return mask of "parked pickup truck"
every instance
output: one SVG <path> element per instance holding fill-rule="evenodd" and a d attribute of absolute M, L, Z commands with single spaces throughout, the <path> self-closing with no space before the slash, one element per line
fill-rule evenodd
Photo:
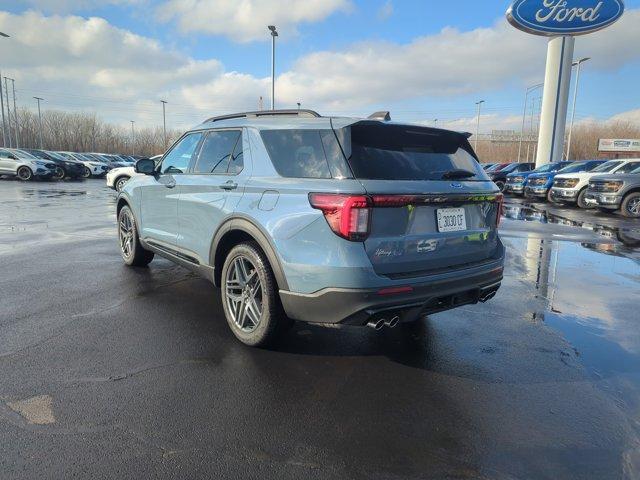
<path fill-rule="evenodd" d="M 640 167 L 629 173 L 603 175 L 594 177 L 590 180 L 588 189 L 585 197 L 585 201 L 596 206 L 603 211 L 615 211 L 619 209 L 624 216 L 632 218 L 640 218 Z"/>

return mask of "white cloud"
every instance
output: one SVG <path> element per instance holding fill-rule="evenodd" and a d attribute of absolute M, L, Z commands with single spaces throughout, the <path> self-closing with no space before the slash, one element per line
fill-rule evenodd
<path fill-rule="evenodd" d="M 193 32 L 226 36 L 236 41 L 245 42 L 270 39 L 267 25 L 276 25 L 284 35 L 293 35 L 297 33 L 296 26 L 301 23 L 319 22 L 337 11 L 348 11 L 351 7 L 350 0 L 168 0 L 157 9 L 158 18 L 162 21 L 176 20 L 179 28 L 184 34 Z"/>
<path fill-rule="evenodd" d="M 377 16 L 379 20 L 385 20 L 389 18 L 393 15 L 394 11 L 394 9 L 393 4 L 391 0 L 387 0 L 379 9 L 377 13 Z"/>
<path fill-rule="evenodd" d="M 70 12 L 75 12 L 88 10 L 93 8 L 97 8 L 110 5 L 140 4 L 146 0 L 16 0 L 16 4 L 21 4 L 45 12 L 49 12 L 59 14 Z"/>
<path fill-rule="evenodd" d="M 640 109 L 630 110 L 631 111 L 622 112 L 614 116 L 609 119 L 610 122 L 627 122 L 636 124 L 640 126 Z"/>

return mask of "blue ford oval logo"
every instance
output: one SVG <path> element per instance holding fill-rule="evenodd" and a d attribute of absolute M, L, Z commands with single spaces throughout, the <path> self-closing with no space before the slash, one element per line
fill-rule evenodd
<path fill-rule="evenodd" d="M 560 35 L 579 35 L 589 33 L 607 27 L 619 19 L 624 11 L 624 4 L 622 0 L 515 0 L 506 13 L 508 21 L 518 29 L 534 34 L 551 36 Z"/>
<path fill-rule="evenodd" d="M 459 183 L 452 183 L 449 185 L 453 188 L 459 189 L 463 188 L 463 185 Z"/>

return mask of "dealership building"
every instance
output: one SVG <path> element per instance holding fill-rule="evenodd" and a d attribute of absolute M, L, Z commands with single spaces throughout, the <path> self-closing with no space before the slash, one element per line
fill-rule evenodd
<path fill-rule="evenodd" d="M 632 158 L 640 158 L 640 139 L 600 139 L 598 147 L 599 157 L 605 159 Z"/>

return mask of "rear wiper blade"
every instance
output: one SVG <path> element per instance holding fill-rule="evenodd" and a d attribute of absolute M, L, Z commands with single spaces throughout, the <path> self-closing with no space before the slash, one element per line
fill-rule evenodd
<path fill-rule="evenodd" d="M 476 172 L 471 171 L 463 169 L 454 169 L 446 172 L 442 175 L 441 179 L 458 179 L 469 178 L 475 176 Z"/>

